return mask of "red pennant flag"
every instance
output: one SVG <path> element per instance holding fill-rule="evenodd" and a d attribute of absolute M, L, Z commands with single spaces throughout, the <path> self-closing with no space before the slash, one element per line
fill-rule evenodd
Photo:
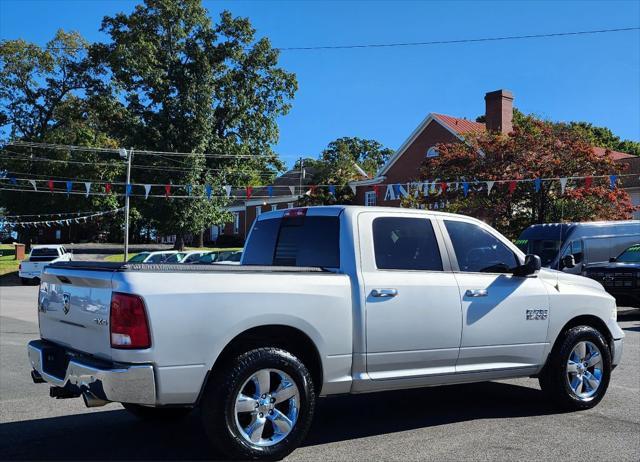
<path fill-rule="evenodd" d="M 375 184 L 377 185 L 374 185 L 373 188 L 374 194 L 376 198 L 378 197 L 379 185 Z"/>
<path fill-rule="evenodd" d="M 508 187 L 509 194 L 513 194 L 515 191 L 517 184 L 517 182 L 515 181 L 510 181 Z"/>
<path fill-rule="evenodd" d="M 53 180 L 49 180 L 48 183 L 48 187 L 51 192 L 55 191 L 54 190 L 54 184 Z"/>
<path fill-rule="evenodd" d="M 585 190 L 589 190 L 592 184 L 592 177 L 586 177 L 585 180 Z"/>
<path fill-rule="evenodd" d="M 171 184 L 167 184 L 164 186 L 165 192 L 165 197 L 169 198 L 171 190 Z"/>
<path fill-rule="evenodd" d="M 246 195 L 247 199 L 250 199 L 252 194 L 253 187 L 251 186 L 247 186 L 246 189 Z"/>
<path fill-rule="evenodd" d="M 111 192 L 111 185 L 110 183 L 106 183 L 105 186 L 105 190 L 107 194 L 110 194 Z"/>
<path fill-rule="evenodd" d="M 441 182 L 440 184 L 442 193 L 446 193 L 446 192 L 448 188 L 448 183 L 446 182 Z"/>

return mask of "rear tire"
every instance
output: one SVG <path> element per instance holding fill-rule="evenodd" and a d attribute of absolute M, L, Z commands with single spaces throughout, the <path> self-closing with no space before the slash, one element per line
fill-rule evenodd
<path fill-rule="evenodd" d="M 600 332 L 589 326 L 576 326 L 566 331 L 562 336 L 552 351 L 543 371 L 539 377 L 539 382 L 542 389 L 556 405 L 565 410 L 581 410 L 593 408 L 601 401 L 605 394 L 609 384 L 611 372 L 611 356 L 606 340 Z"/>
<path fill-rule="evenodd" d="M 210 378 L 203 393 L 201 411 L 205 431 L 213 446 L 227 457 L 245 460 L 276 460 L 285 457 L 298 447 L 305 437 L 311 424 L 315 407 L 315 396 L 313 383 L 309 372 L 301 361 L 286 351 L 276 348 L 258 348 L 240 355 L 223 365 L 220 371 Z"/>
<path fill-rule="evenodd" d="M 122 403 L 122 406 L 130 413 L 141 420 L 152 421 L 165 421 L 178 420 L 184 418 L 191 413 L 192 408 L 186 407 L 149 407 L 137 404 L 126 403 Z"/>

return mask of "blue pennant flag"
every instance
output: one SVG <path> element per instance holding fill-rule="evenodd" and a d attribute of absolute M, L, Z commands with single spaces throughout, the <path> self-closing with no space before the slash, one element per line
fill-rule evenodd
<path fill-rule="evenodd" d="M 10 184 L 15 185 L 17 184 L 17 180 L 14 176 L 10 177 Z"/>
<path fill-rule="evenodd" d="M 535 192 L 539 192 L 541 188 L 542 181 L 540 178 L 536 178 L 534 181 L 534 186 Z"/>
<path fill-rule="evenodd" d="M 132 191 L 132 185 L 130 184 L 126 184 L 125 190 L 125 194 L 128 198 L 131 195 Z"/>
<path fill-rule="evenodd" d="M 186 187 L 187 195 L 190 196 L 191 196 L 192 189 L 192 185 L 191 184 L 187 184 Z"/>
<path fill-rule="evenodd" d="M 610 186 L 611 190 L 614 190 L 616 187 L 617 175 L 610 175 L 609 180 L 610 178 Z"/>
<path fill-rule="evenodd" d="M 71 192 L 73 184 L 72 181 L 66 181 L 66 186 L 67 196 Z"/>
<path fill-rule="evenodd" d="M 208 199 L 211 199 L 212 189 L 211 185 L 206 185 L 205 187 L 205 191 Z"/>
<path fill-rule="evenodd" d="M 273 188 L 272 186 L 268 186 L 267 190 L 268 192 L 268 196 L 271 197 L 273 196 Z"/>
<path fill-rule="evenodd" d="M 463 193 L 464 197 L 467 197 L 469 190 L 469 183 L 465 181 L 462 185 L 463 187 Z"/>
<path fill-rule="evenodd" d="M 328 189 L 329 189 L 329 193 L 334 196 L 336 195 L 336 189 L 334 185 L 330 185 Z"/>

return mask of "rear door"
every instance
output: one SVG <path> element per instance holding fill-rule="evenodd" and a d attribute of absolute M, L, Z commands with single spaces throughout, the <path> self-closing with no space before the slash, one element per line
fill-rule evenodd
<path fill-rule="evenodd" d="M 38 312 L 40 331 L 42 338 L 73 349 L 89 353 L 105 359 L 111 359 L 110 337 L 108 323 L 112 289 L 111 284 L 112 273 L 108 271 L 97 271 L 67 270 L 56 268 L 47 268 L 43 274 L 39 291 Z"/>
<path fill-rule="evenodd" d="M 462 307 L 462 335 L 460 353 L 455 372 L 466 372 L 528 368 L 540 364 L 546 346 L 549 310 L 549 298 L 545 284 L 538 277 L 517 277 L 512 274 L 512 269 L 521 263 L 506 239 L 488 227 L 459 218 L 447 218 L 440 222 L 445 234 L 459 288 L 459 297 Z"/>
<path fill-rule="evenodd" d="M 431 219 L 423 213 L 404 213 L 389 216 L 374 212 L 365 212 L 358 215 L 358 223 L 361 258 L 361 269 L 364 288 L 366 321 L 366 365 L 369 376 L 374 380 L 415 378 L 455 372 L 455 364 L 458 356 L 461 334 L 461 307 L 457 283 L 450 268 L 444 245 L 438 230 Z"/>

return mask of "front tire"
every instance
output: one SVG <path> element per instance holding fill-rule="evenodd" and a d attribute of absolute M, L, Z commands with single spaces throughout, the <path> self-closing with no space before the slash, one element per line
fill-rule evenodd
<path fill-rule="evenodd" d="M 315 409 L 315 395 L 313 383 L 308 370 L 300 360 L 286 351 L 276 348 L 259 348 L 242 354 L 223 366 L 219 373 L 212 377 L 206 387 L 202 399 L 201 413 L 205 431 L 213 446 L 228 457 L 246 460 L 271 460 L 283 458 L 300 445 L 309 430 Z"/>
<path fill-rule="evenodd" d="M 539 382 L 542 389 L 557 405 L 566 410 L 582 410 L 594 407 L 601 401 L 605 394 L 609 384 L 611 372 L 611 355 L 605 339 L 600 332 L 589 326 L 577 326 L 566 331 L 553 350 L 547 363 L 539 378 Z"/>

